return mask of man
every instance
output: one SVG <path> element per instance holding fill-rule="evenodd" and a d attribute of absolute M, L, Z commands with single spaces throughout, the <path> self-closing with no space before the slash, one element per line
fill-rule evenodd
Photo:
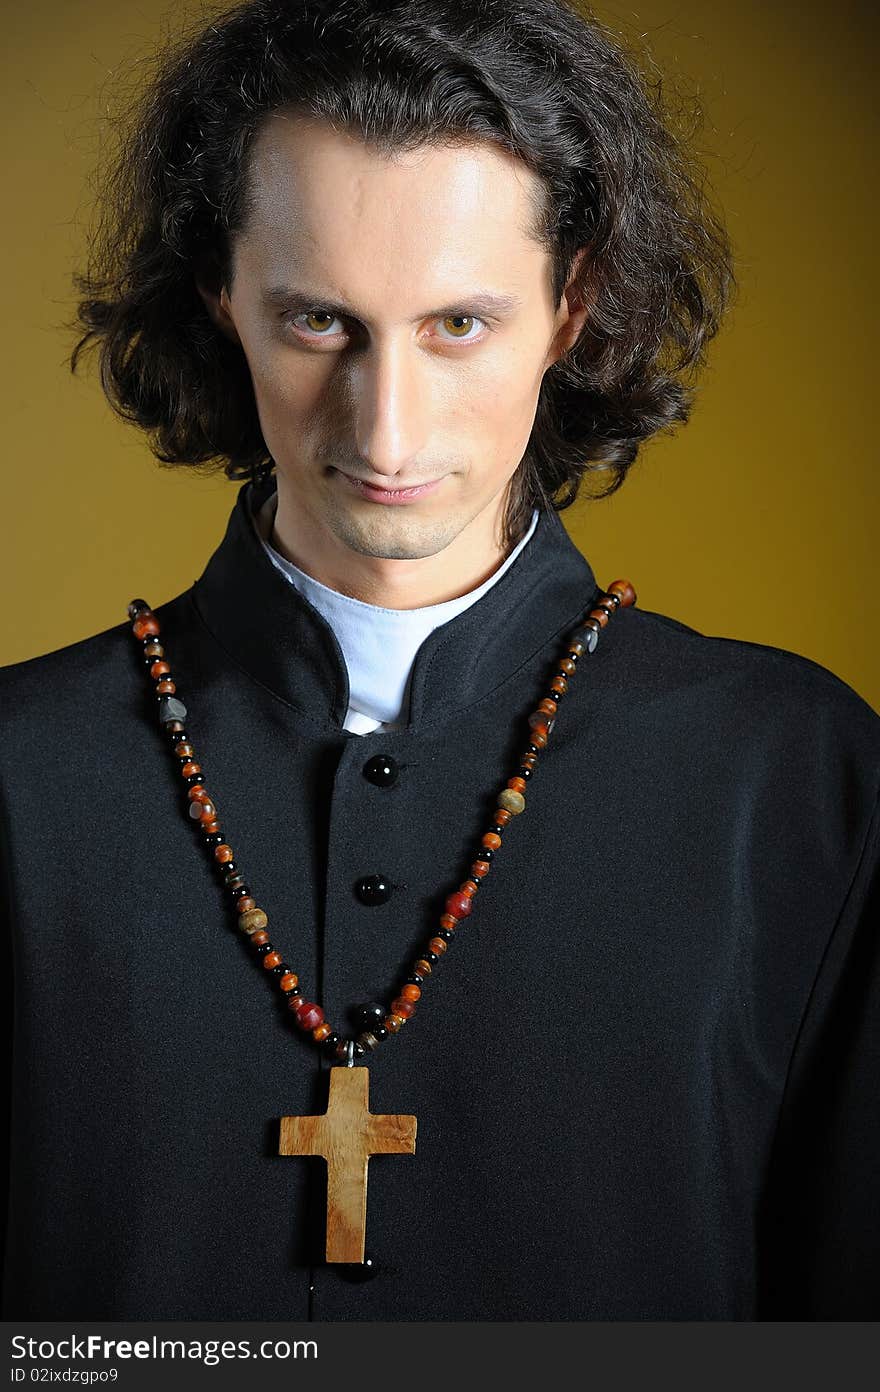
<path fill-rule="evenodd" d="M 557 515 L 597 462 L 617 484 L 648 434 L 688 414 L 683 375 L 715 330 L 730 282 L 727 248 L 631 71 L 599 25 L 549 0 L 468 9 L 425 3 L 244 6 L 195 37 L 161 70 L 118 169 L 116 219 L 80 310 L 111 401 L 147 429 L 161 458 L 190 466 L 219 455 L 242 482 L 225 536 L 191 589 L 154 609 L 141 598 L 113 629 L 2 671 L 3 834 L 15 997 L 10 1224 L 4 1292 L 6 1318 L 348 1320 L 865 1319 L 880 1309 L 877 1067 L 880 719 L 834 674 L 790 652 L 706 635 L 631 604 L 626 584 L 602 586 Z M 370 1162 L 364 1235 L 319 1158 L 332 1083 L 349 1098 L 365 1081 L 383 1140 Z M 362 1111 L 336 1129 L 331 1166 L 361 1154 Z"/>

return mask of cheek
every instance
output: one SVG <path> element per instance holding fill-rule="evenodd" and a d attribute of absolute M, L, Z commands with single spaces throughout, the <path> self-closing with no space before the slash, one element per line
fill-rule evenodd
<path fill-rule="evenodd" d="M 538 354 L 519 345 L 506 347 L 474 364 L 473 370 L 463 374 L 448 397 L 449 418 L 465 425 L 477 451 L 489 450 L 507 457 L 511 446 L 522 444 L 525 448 L 534 418 L 542 378 Z"/>

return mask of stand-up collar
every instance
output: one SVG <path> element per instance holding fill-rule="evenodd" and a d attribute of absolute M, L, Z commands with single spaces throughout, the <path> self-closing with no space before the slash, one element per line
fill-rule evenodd
<path fill-rule="evenodd" d="M 591 567 L 570 539 L 558 514 L 544 509 L 530 540 L 501 578 L 472 605 L 431 632 L 418 650 L 411 674 L 408 730 L 450 716 L 491 692 L 587 610 L 598 588 Z M 241 486 L 223 538 L 193 588 L 193 599 L 205 624 L 238 665 L 281 698 L 316 720 L 341 730 L 349 704 L 349 676 L 337 638 L 327 620 L 274 566 L 252 524 L 251 511 L 259 508 L 277 484 L 271 476 L 258 485 L 248 482 Z"/>

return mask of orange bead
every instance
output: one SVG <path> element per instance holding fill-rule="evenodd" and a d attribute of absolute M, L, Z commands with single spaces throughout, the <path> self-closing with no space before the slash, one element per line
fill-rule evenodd
<path fill-rule="evenodd" d="M 183 777 L 187 778 L 201 772 L 201 765 L 193 761 L 187 761 L 181 767 L 181 773 Z M 189 790 L 191 798 L 199 785 L 195 785 Z"/>
<path fill-rule="evenodd" d="M 151 676 L 155 681 L 161 676 L 171 671 L 170 666 L 167 661 L 157 660 L 151 666 L 149 670 Z"/>
<path fill-rule="evenodd" d="M 236 909 L 240 915 L 256 907 L 256 900 L 249 896 L 241 896 L 236 902 Z"/>
<path fill-rule="evenodd" d="M 215 833 L 220 831 L 220 823 L 216 820 L 202 821 L 202 830 L 208 833 Z"/>
<path fill-rule="evenodd" d="M 132 628 L 134 636 L 138 639 L 142 639 L 150 635 L 157 636 L 160 631 L 160 626 L 158 621 L 153 614 L 141 617 L 134 621 Z"/>
<path fill-rule="evenodd" d="M 295 994 L 288 996 L 286 1004 L 288 1009 L 295 1013 L 304 1002 L 305 998 L 300 994 Z"/>
<path fill-rule="evenodd" d="M 603 629 L 609 623 L 609 616 L 606 610 L 598 608 L 594 608 L 589 611 L 588 617 L 595 619 Z"/>
<path fill-rule="evenodd" d="M 502 808 L 496 808 L 494 820 L 497 825 L 505 826 L 510 821 L 512 814 L 509 810 Z"/>
<path fill-rule="evenodd" d="M 194 755 L 194 747 L 191 743 L 185 742 L 180 742 L 174 746 L 174 753 L 180 757 L 189 757 Z"/>
<path fill-rule="evenodd" d="M 534 745 L 539 749 L 545 748 L 548 741 L 548 737 L 546 732 L 539 728 L 532 728 L 530 735 L 530 743 Z M 563 679 L 557 679 L 562 681 Z"/>
<path fill-rule="evenodd" d="M 483 861 L 475 861 L 470 868 L 471 874 L 480 880 L 488 874 L 490 867 L 489 862 Z M 448 926 L 442 924 L 440 926 Z"/>
<path fill-rule="evenodd" d="M 279 982 L 280 989 L 286 993 L 296 989 L 298 982 L 298 976 L 294 973 L 289 972 L 282 975 Z"/>
<path fill-rule="evenodd" d="M 502 843 L 501 838 L 497 833 L 489 833 L 483 834 L 480 844 L 489 849 L 495 850 L 499 849 Z"/>
<path fill-rule="evenodd" d="M 163 679 L 157 683 L 156 688 L 157 693 L 162 694 L 172 694 L 176 692 L 177 688 L 173 680 L 167 679 Z"/>
<path fill-rule="evenodd" d="M 440 927 L 445 929 L 454 931 L 458 924 L 459 920 L 449 914 L 442 914 L 439 920 Z"/>
<path fill-rule="evenodd" d="M 416 973 L 423 976 L 430 975 L 432 971 L 432 965 L 424 959 L 420 959 L 415 962 L 414 967 Z"/>
<path fill-rule="evenodd" d="M 202 809 L 199 816 L 199 820 L 203 823 L 211 821 L 215 818 L 217 809 L 213 803 L 209 801 L 201 804 Z"/>
<path fill-rule="evenodd" d="M 617 594 L 620 598 L 622 607 L 627 607 L 636 603 L 636 593 L 631 583 L 627 580 L 616 580 L 607 587 L 607 592 Z"/>
<path fill-rule="evenodd" d="M 205 787 L 201 784 L 196 784 L 189 788 L 187 793 L 188 797 L 191 802 L 208 800 L 209 796 Z"/>
<path fill-rule="evenodd" d="M 215 858 L 218 862 L 223 863 L 233 860 L 234 856 L 232 848 L 228 844 L 224 843 L 214 848 L 214 854 Z"/>
<path fill-rule="evenodd" d="M 417 1001 L 421 995 L 421 990 L 415 983 L 407 983 L 401 990 L 401 997 L 410 1001 Z"/>
<path fill-rule="evenodd" d="M 401 1016 L 394 1014 L 390 1014 L 385 1017 L 384 1023 L 386 1028 L 392 1033 L 397 1033 L 401 1028 L 405 1021 Z"/>
<path fill-rule="evenodd" d="M 402 997 L 397 997 L 392 1003 L 392 1012 L 397 1015 L 408 1018 L 415 1012 L 415 1003 Z"/>
<path fill-rule="evenodd" d="M 556 716 L 558 710 L 557 703 L 550 698 L 543 698 L 536 709 L 540 712 L 549 716 L 552 718 Z"/>
<path fill-rule="evenodd" d="M 261 961 L 264 969 L 269 970 L 277 966 L 282 965 L 283 959 L 281 954 L 277 950 L 266 954 Z"/>
<path fill-rule="evenodd" d="M 429 950 L 435 953 L 439 956 L 446 952 L 448 944 L 444 939 L 437 937 L 432 937 L 428 944 Z M 419 989 L 417 988 L 409 988 L 412 989 Z"/>
<path fill-rule="evenodd" d="M 562 658 L 558 665 L 560 670 L 571 676 L 577 669 L 577 664 L 569 658 Z"/>
<path fill-rule="evenodd" d="M 526 789 L 526 780 L 519 776 L 515 776 L 508 780 L 507 787 L 521 793 L 524 793 Z"/>
<path fill-rule="evenodd" d="M 144 655 L 147 657 L 160 657 L 164 656 L 164 649 L 162 644 L 155 638 L 144 644 Z"/>
<path fill-rule="evenodd" d="M 257 946 L 267 943 L 269 940 L 268 934 L 264 929 L 260 929 L 251 933 L 251 941 Z"/>
<path fill-rule="evenodd" d="M 331 1027 L 328 1023 L 324 1022 L 312 1030 L 312 1037 L 318 1042 L 320 1042 L 333 1032 Z"/>

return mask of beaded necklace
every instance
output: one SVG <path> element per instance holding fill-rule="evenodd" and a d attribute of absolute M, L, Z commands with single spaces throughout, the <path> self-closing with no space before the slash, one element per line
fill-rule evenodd
<path fill-rule="evenodd" d="M 525 789 L 554 727 L 559 705 L 582 657 L 594 651 L 602 630 L 619 608 L 636 604 L 636 594 L 629 580 L 616 580 L 592 602 L 587 614 L 568 636 L 564 655 L 557 663 L 545 694 L 528 716 L 529 742 L 520 757 L 517 770 L 500 791 L 491 825 L 482 837 L 466 879 L 447 898 L 435 932 L 412 964 L 388 1009 L 374 1002 L 358 1007 L 359 1034 L 343 1039 L 325 1018 L 321 1006 L 307 999 L 298 977 L 269 939 L 267 913 L 259 907 L 234 859 L 234 851 L 221 830 L 217 805 L 205 787 L 202 768 L 185 725 L 188 710 L 180 699 L 160 635 L 160 622 L 144 599 L 133 599 L 126 609 L 158 703 L 158 722 L 165 732 L 186 791 L 188 815 L 201 836 L 237 912 L 237 927 L 248 937 L 261 968 L 274 977 L 298 1028 L 334 1063 L 347 1066 L 330 1068 L 327 1112 L 316 1116 L 284 1116 L 280 1124 L 279 1154 L 323 1156 L 327 1163 L 326 1262 L 364 1265 L 366 1220 L 367 1168 L 370 1155 L 415 1153 L 416 1117 L 405 1115 L 370 1114 L 367 1069 L 353 1066 L 399 1033 L 415 1012 L 427 983 L 474 906 L 474 900 L 502 845 L 503 832 L 512 818 L 525 811 Z"/>

